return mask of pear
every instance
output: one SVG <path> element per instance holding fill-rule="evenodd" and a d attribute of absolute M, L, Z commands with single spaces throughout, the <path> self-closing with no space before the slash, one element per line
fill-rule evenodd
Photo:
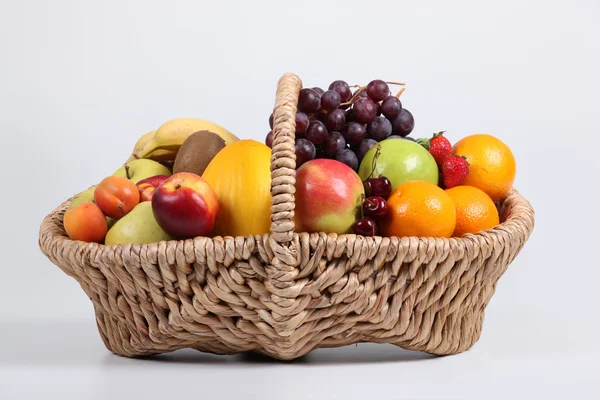
<path fill-rule="evenodd" d="M 135 183 L 136 183 L 143 179 L 158 175 L 164 175 L 171 176 L 171 171 L 159 162 L 147 159 L 138 159 L 136 160 L 130 161 L 116 171 L 113 175 L 123 177 L 128 179 Z"/>
<path fill-rule="evenodd" d="M 93 186 L 88 189 L 79 193 L 74 196 L 69 206 L 69 209 L 72 209 L 85 202 L 94 202 L 94 193 L 96 186 Z"/>
<path fill-rule="evenodd" d="M 151 243 L 173 239 L 168 234 L 164 232 L 158 224 L 153 213 L 151 201 L 145 201 L 135 206 L 133 210 L 117 221 L 107 233 L 105 240 L 106 245 L 137 243 Z"/>
<path fill-rule="evenodd" d="M 96 184 L 88 189 L 75 195 L 72 200 L 68 208 L 68 210 L 76 207 L 83 203 L 87 202 L 91 202 L 95 204 L 94 192 L 96 188 Z M 116 221 L 116 219 L 107 216 L 106 218 L 108 229 L 112 227 Z"/>

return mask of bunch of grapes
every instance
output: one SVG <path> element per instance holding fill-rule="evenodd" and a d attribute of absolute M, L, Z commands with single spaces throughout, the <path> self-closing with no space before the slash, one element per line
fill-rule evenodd
<path fill-rule="evenodd" d="M 300 91 L 298 102 L 298 111 L 296 115 L 296 139 L 295 146 L 297 167 L 310 160 L 317 158 L 330 158 L 340 161 L 357 172 L 361 161 L 370 148 L 380 141 L 393 137 L 414 140 L 408 137 L 414 127 L 414 120 L 412 114 L 402 106 L 399 97 L 403 90 L 402 88 L 395 97 L 391 92 L 388 84 L 397 84 L 392 82 L 387 83 L 381 80 L 373 80 L 367 86 L 359 87 L 353 94 L 350 87 L 345 81 L 337 80 L 330 84 L 327 92 L 318 87 L 305 88 Z M 271 114 L 269 121 L 271 129 L 266 138 L 266 144 L 272 148 L 273 134 L 273 115 Z"/>

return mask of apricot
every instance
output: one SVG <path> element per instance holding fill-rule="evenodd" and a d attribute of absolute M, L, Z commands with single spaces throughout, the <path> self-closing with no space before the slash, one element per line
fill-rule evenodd
<path fill-rule="evenodd" d="M 66 211 L 64 215 L 63 224 L 68 236 L 73 240 L 79 240 L 89 242 L 103 243 L 108 230 L 108 226 L 105 216 L 99 207 L 92 202 L 85 202 L 77 206 Z"/>
<path fill-rule="evenodd" d="M 125 178 L 117 176 L 109 176 L 102 181 L 97 187 L 94 193 L 95 202 L 105 215 L 117 219 L 123 217 L 133 209 L 139 202 L 140 198 L 139 191 L 135 183 Z"/>

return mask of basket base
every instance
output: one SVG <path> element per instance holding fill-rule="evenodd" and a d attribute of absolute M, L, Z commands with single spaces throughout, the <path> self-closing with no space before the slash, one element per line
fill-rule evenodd
<path fill-rule="evenodd" d="M 359 326 L 324 337 L 320 334 L 308 341 L 294 341 L 282 336 L 278 340 L 270 338 L 261 343 L 257 340 L 260 336 L 253 337 L 251 341 L 231 340 L 217 340 L 209 335 L 203 336 L 182 329 L 173 330 L 173 324 L 159 325 L 157 331 L 144 326 L 134 330 L 123 322 L 110 317 L 96 306 L 96 320 L 100 335 L 107 349 L 114 354 L 129 358 L 135 358 L 168 353 L 187 348 L 218 355 L 230 355 L 252 352 L 271 359 L 286 361 L 297 359 L 319 348 L 336 348 L 361 343 L 370 343 L 391 344 L 407 350 L 419 351 L 438 356 L 457 354 L 470 349 L 478 340 L 481 334 L 484 315 L 484 310 L 465 309 L 444 318 L 438 315 L 430 325 L 424 321 L 414 321 L 403 334 L 396 335 L 395 331 L 399 330 L 399 324 L 382 333 L 381 329 L 373 326 L 369 329 L 361 330 Z M 231 337 L 235 339 L 240 332 L 234 332 Z M 341 330 L 339 326 L 333 332 Z M 431 329 L 424 328 L 431 325 Z"/>

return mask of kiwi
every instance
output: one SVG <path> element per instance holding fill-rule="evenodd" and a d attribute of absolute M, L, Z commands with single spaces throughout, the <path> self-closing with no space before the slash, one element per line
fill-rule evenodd
<path fill-rule="evenodd" d="M 173 167 L 173 173 L 186 172 L 194 173 L 201 176 L 208 165 L 218 152 L 226 146 L 225 141 L 219 135 L 206 130 L 192 133 L 183 143 L 177 153 Z"/>

